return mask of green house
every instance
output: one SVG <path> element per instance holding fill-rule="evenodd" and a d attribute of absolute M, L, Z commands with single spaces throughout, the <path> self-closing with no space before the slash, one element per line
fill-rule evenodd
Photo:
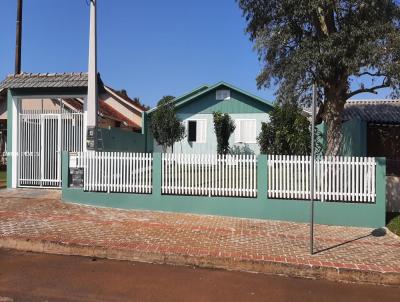
<path fill-rule="evenodd" d="M 185 94 L 173 100 L 176 110 L 178 119 L 180 119 L 185 127 L 185 138 L 175 144 L 168 152 L 181 153 L 208 154 L 215 154 L 217 151 L 217 144 L 213 121 L 213 112 L 219 111 L 223 113 L 228 113 L 234 121 L 236 128 L 230 139 L 230 146 L 233 154 L 259 154 L 259 147 L 257 141 L 257 137 L 261 130 L 262 122 L 269 122 L 269 112 L 273 109 L 272 104 L 265 100 L 225 82 L 220 82 L 213 85 L 204 85 Z M 152 137 L 148 125 L 142 127 L 147 129 L 146 133 L 147 141 L 147 151 L 162 152 L 162 149 Z M 147 123 L 152 113 L 158 108 L 156 107 L 146 113 L 145 123 Z"/>

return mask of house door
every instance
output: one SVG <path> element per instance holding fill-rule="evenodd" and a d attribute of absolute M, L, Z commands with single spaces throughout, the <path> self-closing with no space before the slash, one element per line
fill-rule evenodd
<path fill-rule="evenodd" d="M 62 151 L 69 151 L 78 152 L 83 150 L 83 113 L 67 112 L 47 112 L 23 111 L 18 114 L 19 121 L 18 142 L 18 187 L 50 187 L 57 188 L 61 187 L 61 157 Z"/>

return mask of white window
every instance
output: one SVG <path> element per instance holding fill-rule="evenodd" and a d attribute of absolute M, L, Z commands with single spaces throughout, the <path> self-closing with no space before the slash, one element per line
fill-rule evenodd
<path fill-rule="evenodd" d="M 235 142 L 238 143 L 256 143 L 256 120 L 254 119 L 238 119 L 234 121 L 236 126 L 234 136 L 235 134 Z"/>
<path fill-rule="evenodd" d="M 188 140 L 189 142 L 204 143 L 206 142 L 207 122 L 207 120 L 188 120 L 187 123 L 187 134 Z"/>
<path fill-rule="evenodd" d="M 217 90 L 216 93 L 216 100 L 225 100 L 230 98 L 230 90 Z"/>

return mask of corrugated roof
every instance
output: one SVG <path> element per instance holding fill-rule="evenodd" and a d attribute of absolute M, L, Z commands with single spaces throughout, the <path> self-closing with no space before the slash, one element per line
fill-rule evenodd
<path fill-rule="evenodd" d="M 87 87 L 88 83 L 88 78 L 87 73 L 23 73 L 21 74 L 11 75 L 7 76 L 5 80 L 0 83 L 0 89 L 7 88 L 58 88 L 81 87 Z"/>
<path fill-rule="evenodd" d="M 394 100 L 350 100 L 346 103 L 342 118 L 345 121 L 356 119 L 368 122 L 375 123 L 384 123 L 393 124 L 400 123 L 400 99 Z"/>

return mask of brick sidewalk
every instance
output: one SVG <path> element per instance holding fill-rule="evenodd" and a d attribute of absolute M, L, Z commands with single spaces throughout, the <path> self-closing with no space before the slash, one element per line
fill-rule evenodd
<path fill-rule="evenodd" d="M 367 282 L 400 285 L 400 239 L 391 233 L 384 235 L 367 228 L 336 227 L 317 225 L 315 229 L 315 245 L 317 254 L 309 256 L 309 224 L 198 215 L 141 211 L 131 211 L 101 208 L 64 203 L 57 199 L 41 198 L 36 194 L 35 198 L 26 198 L 28 195 L 0 194 L 0 246 L 28 250 L 132 260 L 217 267 L 330 279 L 335 280 Z"/>

